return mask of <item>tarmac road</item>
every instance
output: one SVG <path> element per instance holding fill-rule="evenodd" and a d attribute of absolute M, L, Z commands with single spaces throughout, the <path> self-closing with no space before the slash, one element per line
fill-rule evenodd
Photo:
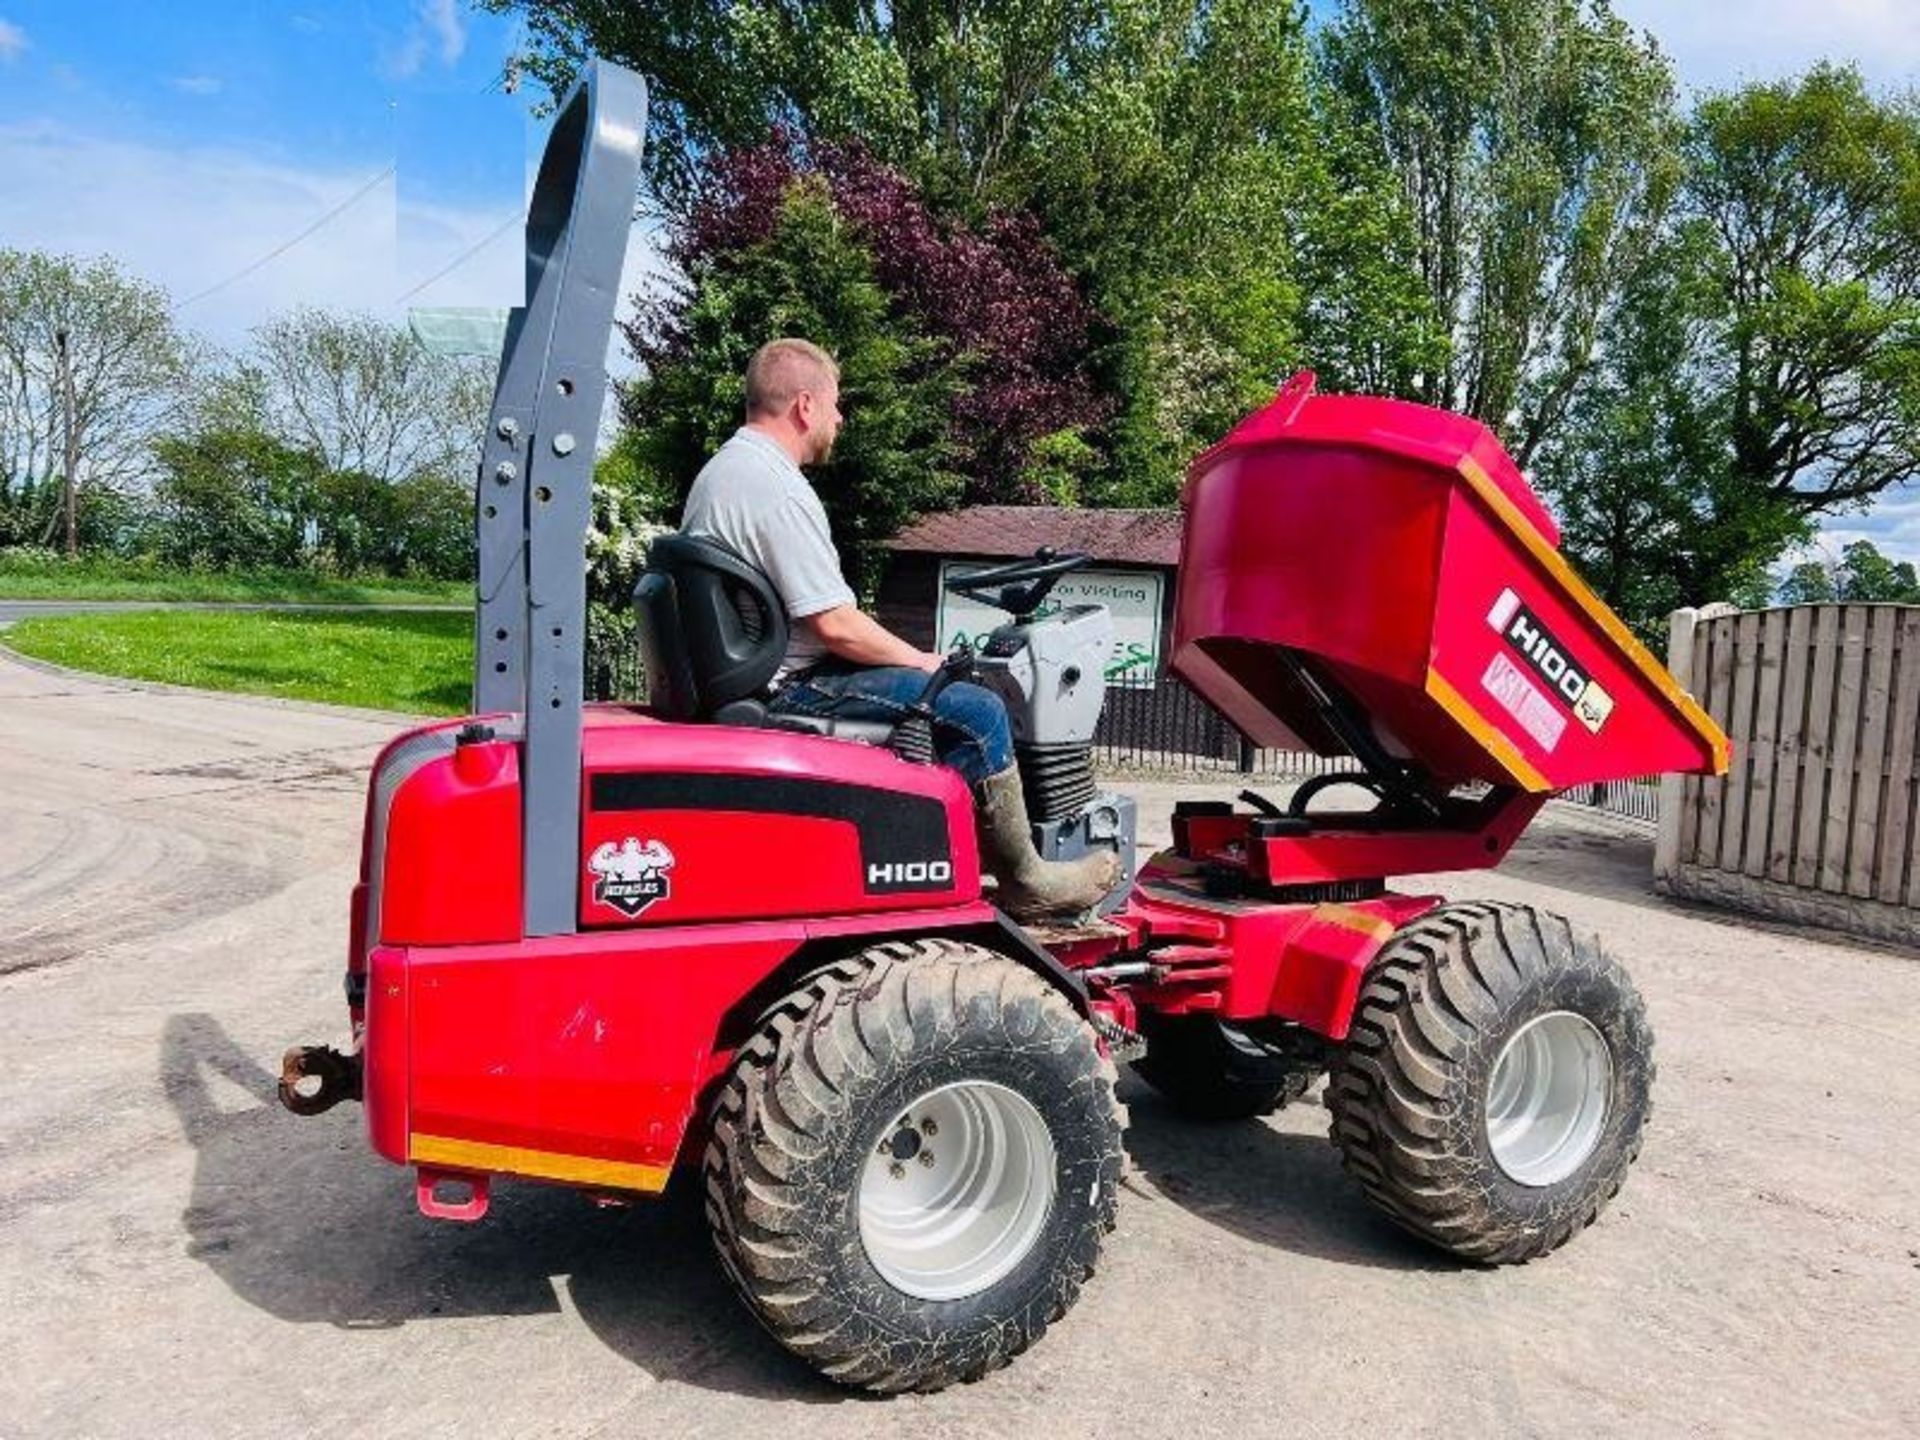
<path fill-rule="evenodd" d="M 1538 902 L 1601 930 L 1640 981 L 1661 1038 L 1658 1104 L 1646 1153 L 1602 1223 L 1552 1258 L 1517 1271 L 1471 1270 L 1420 1248 L 1373 1215 L 1340 1173 L 1316 1102 L 1267 1123 L 1191 1127 L 1130 1084 L 1132 1172 L 1104 1264 L 1073 1314 L 1008 1371 L 937 1396 L 870 1402 L 819 1383 L 761 1334 L 717 1279 L 696 1214 L 672 1203 L 605 1211 L 564 1190 L 504 1185 L 481 1226 L 432 1223 L 414 1213 L 407 1174 L 370 1156 L 353 1106 L 302 1122 L 272 1102 L 272 1073 L 286 1044 L 341 1034 L 340 971 L 365 769 L 391 723 L 360 714 L 71 678 L 0 661 L 0 1286 L 0 1435 L 326 1436 L 940 1436 L 1883 1435 L 1920 1434 L 1920 1140 L 1920 967 L 1912 956 L 1738 924 L 1656 899 L 1646 883 L 1649 844 L 1575 816 L 1542 821 L 1499 875 L 1448 882 L 1458 892 Z M 1164 817 L 1172 787 L 1142 787 L 1152 816 Z"/>

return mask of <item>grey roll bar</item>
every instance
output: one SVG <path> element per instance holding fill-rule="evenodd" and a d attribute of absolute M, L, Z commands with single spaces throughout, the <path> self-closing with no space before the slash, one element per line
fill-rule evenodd
<path fill-rule="evenodd" d="M 584 552 L 597 436 L 607 387 L 606 358 L 638 189 L 647 107 L 647 89 L 640 75 L 594 58 L 562 101 L 546 145 L 526 220 L 526 297 L 509 317 L 476 488 L 477 585 L 474 698 L 475 713 L 516 713 L 526 717 L 521 779 L 525 935 L 571 934 L 577 927 L 583 665 L 586 613 Z"/>

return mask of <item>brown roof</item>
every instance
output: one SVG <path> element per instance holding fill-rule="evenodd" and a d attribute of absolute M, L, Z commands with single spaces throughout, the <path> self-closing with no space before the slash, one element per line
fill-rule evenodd
<path fill-rule="evenodd" d="M 1182 517 L 1177 509 L 1103 509 L 982 505 L 925 516 L 900 533 L 886 547 L 892 551 L 930 553 L 951 556 L 1023 557 L 1045 545 L 1056 549 L 1085 551 L 1102 561 L 1171 567 L 1178 564 Z"/>

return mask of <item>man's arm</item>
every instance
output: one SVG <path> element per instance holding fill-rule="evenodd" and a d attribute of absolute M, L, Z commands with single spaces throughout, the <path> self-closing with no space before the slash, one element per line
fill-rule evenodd
<path fill-rule="evenodd" d="M 920 650 L 899 637 L 855 606 L 844 604 L 801 618 L 798 622 L 833 655 L 854 664 L 865 666 L 904 666 L 931 672 L 941 664 L 943 657 Z"/>

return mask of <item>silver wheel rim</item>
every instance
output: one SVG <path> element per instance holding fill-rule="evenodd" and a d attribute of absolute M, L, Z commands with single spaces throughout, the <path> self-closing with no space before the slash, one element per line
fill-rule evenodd
<path fill-rule="evenodd" d="M 1509 1038 L 1497 1056 L 1489 1083 L 1486 1120 L 1490 1148 L 1498 1168 L 1516 1183 L 1531 1187 L 1551 1186 L 1577 1171 L 1597 1147 L 1606 1120 L 1612 1079 L 1611 1052 L 1603 1036 L 1587 1018 L 1569 1011 L 1554 1011 L 1535 1017 Z"/>
<path fill-rule="evenodd" d="M 860 1237 L 870 1263 L 889 1284 L 908 1295 L 927 1300 L 955 1300 L 984 1291 L 1010 1273 L 1037 1244 L 1054 1201 L 1057 1184 L 1055 1148 L 1048 1127 L 1032 1104 L 1013 1089 L 988 1081 L 958 1081 L 927 1093 L 896 1116 L 881 1134 L 865 1163 L 857 1196 Z"/>

